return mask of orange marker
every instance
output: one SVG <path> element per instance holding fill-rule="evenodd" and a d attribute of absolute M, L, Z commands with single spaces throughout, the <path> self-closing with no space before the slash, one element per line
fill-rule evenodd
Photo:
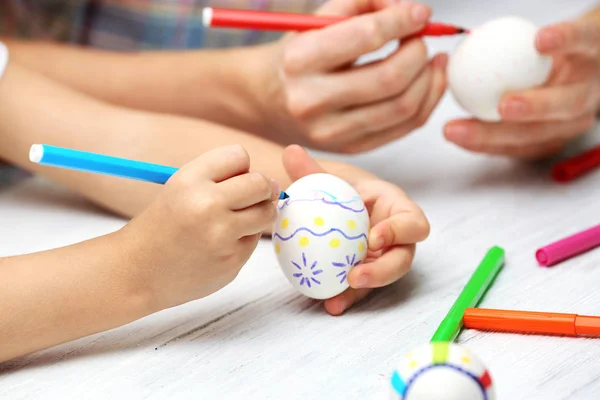
<path fill-rule="evenodd" d="M 586 316 L 574 314 L 521 311 L 469 308 L 464 312 L 464 324 L 465 328 L 489 331 L 512 332 L 522 333 L 573 336 L 577 336 L 600 337 L 600 317 L 594 316 Z"/>

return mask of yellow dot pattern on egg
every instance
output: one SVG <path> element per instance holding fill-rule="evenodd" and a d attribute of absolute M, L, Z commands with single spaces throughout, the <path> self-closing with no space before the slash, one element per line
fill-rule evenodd
<path fill-rule="evenodd" d="M 304 247 L 308 246 L 309 242 L 309 239 L 305 236 L 304 236 L 300 238 L 299 241 L 300 246 Z"/>
<path fill-rule="evenodd" d="M 353 220 L 348 220 L 347 223 L 347 227 L 352 230 L 356 228 L 356 222 Z"/>
<path fill-rule="evenodd" d="M 281 225 L 282 229 L 286 229 L 289 225 L 289 221 L 288 218 L 284 218 L 281 223 Z"/>
<path fill-rule="evenodd" d="M 322 217 L 318 217 L 314 218 L 314 224 L 317 226 L 322 226 L 324 225 L 324 221 Z"/>
<path fill-rule="evenodd" d="M 416 368 L 418 364 L 418 361 L 415 359 L 414 359 L 409 363 L 409 367 L 412 369 Z"/>
<path fill-rule="evenodd" d="M 468 357 L 465 356 L 461 357 L 461 359 L 465 364 L 469 364 L 471 363 L 471 359 Z"/>
<path fill-rule="evenodd" d="M 358 250 L 359 252 L 363 252 L 365 250 L 365 246 L 364 242 L 361 241 L 358 246 Z"/>
<path fill-rule="evenodd" d="M 331 248 L 335 248 L 339 247 L 341 242 L 340 241 L 339 239 L 335 238 L 330 241 L 329 244 Z"/>
<path fill-rule="evenodd" d="M 278 255 L 279 254 L 281 249 L 280 250 L 280 246 L 279 243 L 276 243 L 275 246 L 275 251 Z"/>

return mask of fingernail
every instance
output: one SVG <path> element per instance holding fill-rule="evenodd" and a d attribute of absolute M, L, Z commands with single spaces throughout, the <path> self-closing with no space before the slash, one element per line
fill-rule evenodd
<path fill-rule="evenodd" d="M 561 46 L 562 42 L 562 38 L 556 30 L 552 29 L 543 29 L 538 32 L 536 40 L 538 47 L 540 51 L 548 51 L 555 50 Z"/>
<path fill-rule="evenodd" d="M 448 125 L 445 131 L 447 139 L 451 141 L 458 142 L 462 142 L 469 136 L 470 130 L 468 126 L 461 124 L 456 124 L 454 125 Z"/>
<path fill-rule="evenodd" d="M 418 24 L 422 24 L 426 22 L 428 19 L 430 15 L 429 9 L 427 6 L 420 4 L 414 4 L 411 8 L 411 16 L 414 22 Z"/>
<path fill-rule="evenodd" d="M 273 187 L 273 196 L 277 198 L 279 198 L 281 190 L 280 191 L 280 186 L 278 182 L 271 178 L 271 180 Z"/>
<path fill-rule="evenodd" d="M 358 279 L 357 286 L 357 288 L 363 288 L 367 287 L 369 280 L 367 275 L 365 274 L 361 274 Z"/>
<path fill-rule="evenodd" d="M 368 241 L 369 242 L 369 246 L 373 251 L 377 251 L 381 249 L 385 244 L 385 239 L 381 236 L 371 236 Z"/>
<path fill-rule="evenodd" d="M 448 62 L 448 58 L 447 54 L 439 54 L 435 56 L 433 63 L 434 68 L 445 69 L 446 67 Z"/>
<path fill-rule="evenodd" d="M 511 99 L 505 101 L 500 104 L 500 114 L 505 118 L 519 118 L 523 117 L 527 114 L 528 108 L 528 104 L 524 100 L 520 99 Z"/>

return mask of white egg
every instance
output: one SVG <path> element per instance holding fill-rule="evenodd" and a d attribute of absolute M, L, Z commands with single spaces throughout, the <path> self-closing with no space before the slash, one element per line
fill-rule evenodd
<path fill-rule="evenodd" d="M 481 120 L 494 122 L 501 119 L 498 109 L 502 96 L 510 91 L 520 91 L 530 89 L 542 84 L 548 79 L 552 66 L 552 58 L 541 54 L 535 49 L 535 37 L 539 27 L 521 17 L 504 17 L 490 21 L 471 31 L 459 45 L 450 58 L 447 71 L 450 91 L 457 102 L 464 110 Z"/>
<path fill-rule="evenodd" d="M 347 277 L 350 270 L 364 260 L 367 253 L 367 244 L 369 228 L 369 216 L 364 203 L 358 193 L 345 181 L 335 176 L 327 174 L 314 174 L 303 177 L 292 184 L 285 192 L 291 197 L 280 202 L 278 217 L 273 228 L 273 244 L 280 267 L 286 277 L 297 290 L 304 295 L 316 299 L 325 299 L 333 297 L 341 293 L 349 287 Z"/>
<path fill-rule="evenodd" d="M 392 390 L 392 399 L 401 400 L 493 400 L 495 396 L 491 376 L 481 361 L 468 349 L 454 343 L 444 342 L 440 343 L 431 343 L 421 346 L 406 354 L 397 369 L 393 372 L 391 380 Z"/>

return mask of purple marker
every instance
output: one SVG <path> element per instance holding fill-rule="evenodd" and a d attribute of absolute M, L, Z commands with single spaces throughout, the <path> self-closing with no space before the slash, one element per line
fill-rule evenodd
<path fill-rule="evenodd" d="M 600 246 L 600 224 L 591 228 L 545 246 L 537 250 L 535 255 L 538 262 L 541 266 L 551 266 L 571 257 L 578 255 L 596 247 Z"/>

